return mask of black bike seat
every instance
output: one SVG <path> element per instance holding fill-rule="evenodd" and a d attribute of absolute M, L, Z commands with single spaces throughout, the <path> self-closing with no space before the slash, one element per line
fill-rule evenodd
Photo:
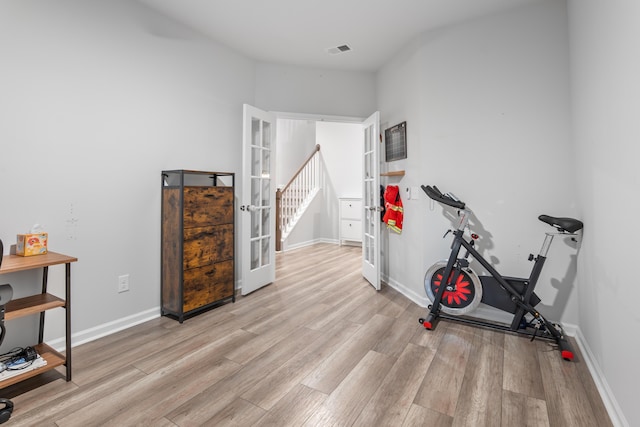
<path fill-rule="evenodd" d="M 546 215 L 540 215 L 538 218 L 539 220 L 559 229 L 561 231 L 566 231 L 570 233 L 573 233 L 583 228 L 583 223 L 577 219 L 562 217 L 554 217 Z"/>

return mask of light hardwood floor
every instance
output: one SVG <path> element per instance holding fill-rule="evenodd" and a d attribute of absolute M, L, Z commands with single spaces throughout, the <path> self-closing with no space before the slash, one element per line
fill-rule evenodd
<path fill-rule="evenodd" d="M 612 425 L 579 351 L 575 363 L 565 362 L 549 343 L 441 321 L 434 331 L 427 331 L 416 321 L 426 311 L 389 287 L 377 292 L 360 277 L 360 248 L 323 244 L 278 254 L 276 282 L 246 297 L 186 320 L 182 325 L 168 317 L 159 318 L 73 349 L 73 381 L 68 383 L 55 371 L 0 391 L 0 396 L 13 398 L 15 411 L 7 426 L 83 426 L 100 425 L 127 426 L 289 426 L 603 426 Z"/>

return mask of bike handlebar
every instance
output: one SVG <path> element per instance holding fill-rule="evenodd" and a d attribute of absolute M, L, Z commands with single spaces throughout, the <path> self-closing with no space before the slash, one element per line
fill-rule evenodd
<path fill-rule="evenodd" d="M 421 187 L 426 194 L 432 199 L 440 203 L 456 208 L 461 209 L 465 209 L 465 203 L 459 200 L 453 196 L 449 193 L 444 194 L 435 186 L 429 186 L 421 185 Z"/>

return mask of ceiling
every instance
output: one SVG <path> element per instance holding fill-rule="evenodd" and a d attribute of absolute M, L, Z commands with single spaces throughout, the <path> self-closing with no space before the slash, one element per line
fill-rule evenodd
<path fill-rule="evenodd" d="M 367 71 L 376 71 L 400 49 L 423 32 L 539 0 L 257 0 L 138 0 L 222 44 L 258 61 L 331 69 Z M 326 50 L 346 44 L 351 47 L 351 51 L 331 55 Z"/>

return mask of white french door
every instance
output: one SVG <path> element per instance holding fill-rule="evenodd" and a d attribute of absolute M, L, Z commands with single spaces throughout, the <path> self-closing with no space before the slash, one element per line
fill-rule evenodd
<path fill-rule="evenodd" d="M 243 163 L 241 212 L 242 278 L 242 295 L 248 294 L 274 281 L 275 277 L 275 166 L 276 119 L 275 115 L 245 104 L 243 108 Z"/>
<path fill-rule="evenodd" d="M 380 217 L 379 162 L 379 112 L 376 112 L 363 122 L 364 134 L 363 167 L 363 211 L 362 262 L 362 273 L 365 278 L 377 290 L 381 290 L 380 279 Z"/>

